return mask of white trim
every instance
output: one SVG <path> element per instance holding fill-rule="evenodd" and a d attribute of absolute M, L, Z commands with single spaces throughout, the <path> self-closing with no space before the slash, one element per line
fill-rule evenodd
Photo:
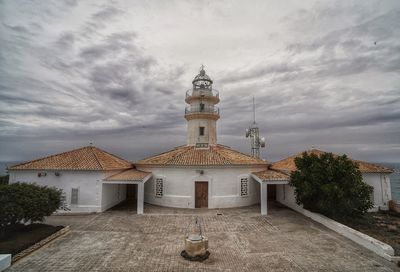
<path fill-rule="evenodd" d="M 11 266 L 11 262 L 12 258 L 11 254 L 0 254 L 0 271 L 4 271 L 5 270 L 9 267 Z"/>
<path fill-rule="evenodd" d="M 143 180 L 143 183 L 146 183 L 153 175 L 151 172 L 150 174 L 146 176 Z"/>
<path fill-rule="evenodd" d="M 254 179 L 261 184 L 262 184 L 263 180 L 262 180 L 257 176 L 253 174 L 249 175 Z"/>
<path fill-rule="evenodd" d="M 141 180 L 130 181 L 124 180 L 119 180 L 111 181 L 104 179 L 102 181 L 103 184 L 138 184 L 147 182 L 152 176 L 152 173 L 151 173 L 145 177 Z"/>
<path fill-rule="evenodd" d="M 141 181 L 104 181 L 101 183 L 106 184 L 117 184 L 115 185 L 120 184 L 140 184 L 144 182 Z"/>
<path fill-rule="evenodd" d="M 289 181 L 279 180 L 272 180 L 274 181 L 264 180 L 266 181 L 262 181 L 268 184 L 289 184 Z"/>
<path fill-rule="evenodd" d="M 252 179 L 253 178 L 260 183 L 264 183 L 263 182 L 270 184 L 289 184 L 289 180 L 263 180 L 259 178 L 259 177 L 254 174 L 251 174 Z"/>

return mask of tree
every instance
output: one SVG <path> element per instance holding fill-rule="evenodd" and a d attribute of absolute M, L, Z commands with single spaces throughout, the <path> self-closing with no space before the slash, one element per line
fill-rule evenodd
<path fill-rule="evenodd" d="M 7 174 L 8 175 L 0 176 L 0 185 L 3 184 L 8 184 L 9 180 L 9 175 Z"/>
<path fill-rule="evenodd" d="M 361 173 L 356 163 L 346 157 L 346 155 L 340 156 L 336 156 L 331 153 L 325 153 L 318 156 L 314 154 L 308 154 L 304 152 L 301 157 L 295 159 L 297 170 L 291 173 L 291 178 L 290 185 L 295 188 L 295 195 L 297 204 L 302 204 L 305 209 L 323 214 L 329 217 L 341 217 L 358 216 L 363 214 L 374 205 L 369 197 L 373 191 L 373 187 L 363 182 Z"/>
<path fill-rule="evenodd" d="M 48 216 L 58 209 L 61 203 L 61 197 L 62 191 L 58 189 L 26 183 L 14 183 L 12 184 L 0 185 L 0 228 L 20 223 L 33 222 L 40 222 L 44 220 L 44 216 Z"/>

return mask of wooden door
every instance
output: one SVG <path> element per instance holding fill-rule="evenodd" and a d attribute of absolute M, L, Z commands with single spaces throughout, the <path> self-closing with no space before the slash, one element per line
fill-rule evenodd
<path fill-rule="evenodd" d="M 195 208 L 207 208 L 208 206 L 208 182 L 195 182 Z"/>

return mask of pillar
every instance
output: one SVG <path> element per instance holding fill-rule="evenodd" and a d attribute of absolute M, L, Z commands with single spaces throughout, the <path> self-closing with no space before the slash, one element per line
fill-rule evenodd
<path fill-rule="evenodd" d="M 141 183 L 137 184 L 137 214 L 143 214 L 144 200 L 144 183 Z"/>
<path fill-rule="evenodd" d="M 260 195 L 261 209 L 261 215 L 267 215 L 268 213 L 267 209 L 268 191 L 268 186 L 266 182 L 261 182 L 260 186 L 260 190 L 261 196 Z"/>

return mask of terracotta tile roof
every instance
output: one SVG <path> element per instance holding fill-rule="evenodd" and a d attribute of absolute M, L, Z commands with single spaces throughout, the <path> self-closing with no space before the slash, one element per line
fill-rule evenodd
<path fill-rule="evenodd" d="M 143 181 L 144 178 L 151 174 L 151 173 L 138 170 L 134 168 L 132 168 L 130 169 L 121 171 L 121 172 L 114 174 L 104 179 L 106 181 Z"/>
<path fill-rule="evenodd" d="M 358 163 L 360 171 L 364 173 L 391 173 L 394 171 L 393 170 L 376 164 L 372 164 L 367 162 L 350 159 L 355 162 Z M 270 168 L 272 169 L 284 171 L 288 171 L 288 172 L 296 170 L 296 168 L 294 160 L 296 157 L 301 157 L 303 153 L 304 152 L 302 152 L 287 158 L 283 160 L 273 163 Z M 304 151 L 310 154 L 314 154 L 318 156 L 322 154 L 329 153 L 327 152 L 316 149 L 310 149 L 312 150 Z M 337 157 L 339 155 L 333 154 Z"/>
<path fill-rule="evenodd" d="M 264 161 L 239 152 L 222 145 L 218 145 L 214 146 L 211 146 L 207 149 L 199 149 L 192 146 L 184 146 L 178 147 L 170 151 L 148 158 L 142 160 L 137 163 L 137 165 L 178 165 L 185 166 L 230 165 L 267 165 L 267 162 Z"/>
<path fill-rule="evenodd" d="M 11 170 L 111 170 L 132 168 L 132 164 L 128 161 L 125 160 L 93 146 L 88 146 L 58 154 L 57 154 L 31 161 L 16 165 L 7 169 Z"/>
<path fill-rule="evenodd" d="M 288 174 L 278 171 L 269 169 L 258 172 L 253 172 L 252 174 L 256 175 L 259 178 L 264 181 L 287 181 L 291 178 L 290 177 Z"/>

